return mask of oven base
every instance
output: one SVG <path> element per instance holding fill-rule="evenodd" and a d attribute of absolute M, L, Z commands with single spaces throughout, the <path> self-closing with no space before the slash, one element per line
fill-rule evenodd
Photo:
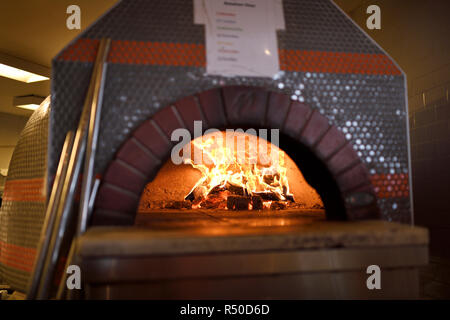
<path fill-rule="evenodd" d="M 125 228 L 93 228 L 78 240 L 77 258 L 83 273 L 83 298 L 88 299 L 413 299 L 419 297 L 418 268 L 428 263 L 428 235 L 426 229 L 379 221 L 344 222 L 310 221 L 303 224 L 297 224 L 285 227 L 222 228 L 161 230 L 135 227 Z M 381 289 L 368 290 L 366 283 L 369 276 L 366 271 L 369 265 L 378 265 L 381 269 Z"/>
<path fill-rule="evenodd" d="M 329 259 L 336 261 L 345 259 L 349 255 L 361 264 L 352 270 L 348 270 L 335 266 L 329 270 L 314 270 L 302 272 L 284 272 L 262 275 L 255 274 L 202 277 L 198 278 L 164 279 L 149 279 L 144 275 L 139 279 L 122 280 L 116 279 L 102 279 L 105 283 L 96 283 L 94 279 L 86 287 L 86 294 L 85 298 L 90 299 L 415 299 L 419 298 L 418 266 L 411 266 L 381 267 L 381 290 L 368 290 L 366 283 L 368 276 L 365 269 L 369 264 L 361 261 L 366 260 L 376 261 L 383 266 L 391 264 L 385 256 L 394 256 L 401 259 L 405 255 L 399 254 L 399 250 L 388 250 L 378 249 L 368 254 L 367 250 L 344 250 L 321 250 L 304 256 L 299 252 L 291 253 L 296 259 L 301 260 L 305 258 L 317 261 L 320 264 Z M 93 268 L 92 264 L 103 263 L 111 265 L 125 263 L 129 265 L 131 269 L 138 268 L 145 270 L 150 263 L 144 257 L 135 259 L 88 262 L 86 266 Z M 419 255 L 412 264 L 425 264 L 426 248 L 401 248 Z M 268 253 L 261 256 L 261 260 L 270 263 L 274 261 L 275 253 Z M 169 262 L 177 266 L 185 259 L 174 259 Z M 231 258 L 226 256 L 220 256 L 223 260 Z M 189 257 L 192 263 L 197 257 Z M 198 257 L 198 261 L 204 261 L 203 257 Z M 118 283 L 107 283 L 117 280 L 121 281 Z"/>

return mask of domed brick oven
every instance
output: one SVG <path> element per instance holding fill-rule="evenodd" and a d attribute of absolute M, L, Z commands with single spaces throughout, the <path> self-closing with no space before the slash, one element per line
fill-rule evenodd
<path fill-rule="evenodd" d="M 405 75 L 390 57 L 329 0 L 282 0 L 284 27 L 276 31 L 280 71 L 272 77 L 211 75 L 207 71 L 207 46 L 205 42 L 205 25 L 194 23 L 193 1 L 123 0 L 108 12 L 54 58 L 48 147 L 47 174 L 50 184 L 55 175 L 66 132 L 76 128 L 87 92 L 100 39 L 111 38 L 104 83 L 102 108 L 94 172 L 101 178 L 87 232 L 76 240 L 75 260 L 84 271 L 82 298 L 403 298 L 417 296 L 417 268 L 427 260 L 427 238 L 425 230 L 410 227 L 413 221 L 411 196 L 408 127 Z M 367 266 L 380 265 L 385 280 L 382 291 L 366 289 Z M 221 143 L 241 140 L 243 149 Z M 5 196 L 4 203 L 16 201 Z"/>

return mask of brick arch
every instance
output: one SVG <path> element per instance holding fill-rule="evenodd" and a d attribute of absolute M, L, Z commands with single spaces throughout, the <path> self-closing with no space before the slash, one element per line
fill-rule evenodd
<path fill-rule="evenodd" d="M 199 120 L 203 121 L 203 129 L 232 127 L 279 128 L 282 133 L 309 149 L 326 168 L 335 180 L 343 200 L 346 218 L 352 220 L 378 218 L 375 194 L 366 167 L 361 161 L 350 143 L 336 126 L 330 125 L 328 119 L 317 111 L 302 103 L 290 99 L 288 95 L 268 91 L 259 87 L 230 86 L 206 91 L 182 99 L 162 109 L 140 125 L 124 143 L 106 170 L 96 198 L 92 224 L 97 225 L 122 225 L 133 224 L 141 194 L 146 184 L 154 178 L 160 168 L 169 157 L 173 144 L 170 140 L 171 132 L 178 128 L 187 128 L 193 135 L 193 121 Z"/>

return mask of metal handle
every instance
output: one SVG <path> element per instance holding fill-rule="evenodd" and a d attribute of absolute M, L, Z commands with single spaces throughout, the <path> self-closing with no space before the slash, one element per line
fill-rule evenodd
<path fill-rule="evenodd" d="M 69 131 L 66 136 L 59 162 L 46 211 L 36 256 L 33 267 L 33 270 L 28 289 L 27 299 L 35 299 L 37 294 L 38 286 L 42 272 L 45 258 L 48 253 L 48 249 L 51 236 L 56 216 L 56 211 L 59 201 L 62 189 L 62 185 L 67 171 L 69 157 L 72 149 L 74 137 L 74 131 Z"/>
<path fill-rule="evenodd" d="M 55 275 L 55 270 L 60 254 L 62 242 L 67 229 L 68 225 L 72 218 L 71 212 L 72 210 L 75 191 L 77 185 L 86 146 L 86 138 L 88 131 L 88 122 L 92 112 L 97 112 L 98 106 L 101 100 L 107 56 L 110 45 L 110 39 L 101 39 L 89 87 L 76 133 L 67 169 L 67 173 L 63 182 L 62 190 L 56 213 L 56 218 L 47 254 L 45 260 L 43 271 L 39 284 L 39 288 L 37 294 L 37 299 L 48 299 L 50 296 L 50 288 Z"/>

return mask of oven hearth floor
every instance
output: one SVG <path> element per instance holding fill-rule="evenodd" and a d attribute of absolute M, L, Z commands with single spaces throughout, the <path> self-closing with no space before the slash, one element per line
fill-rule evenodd
<path fill-rule="evenodd" d="M 175 211 L 171 210 L 137 215 L 135 227 L 98 227 L 90 229 L 80 240 L 80 248 L 86 255 L 109 254 L 115 255 L 128 254 L 147 254 L 158 255 L 241 252 L 249 252 L 265 250 L 274 250 L 325 249 L 332 248 L 422 245 L 427 243 L 427 230 L 407 225 L 377 220 L 357 221 L 353 222 L 343 221 L 326 221 L 322 210 L 290 212 L 286 210 L 271 214 L 267 216 L 255 215 L 250 211 L 234 212 L 232 218 L 230 212 L 209 212 Z"/>
<path fill-rule="evenodd" d="M 324 210 L 312 209 L 287 209 L 283 210 L 245 211 L 211 210 L 178 210 L 164 209 L 156 211 L 139 213 L 136 219 L 135 226 L 144 227 L 154 230 L 198 229 L 221 228 L 230 230 L 270 227 L 274 228 L 279 227 L 290 227 L 303 225 L 326 220 Z"/>

